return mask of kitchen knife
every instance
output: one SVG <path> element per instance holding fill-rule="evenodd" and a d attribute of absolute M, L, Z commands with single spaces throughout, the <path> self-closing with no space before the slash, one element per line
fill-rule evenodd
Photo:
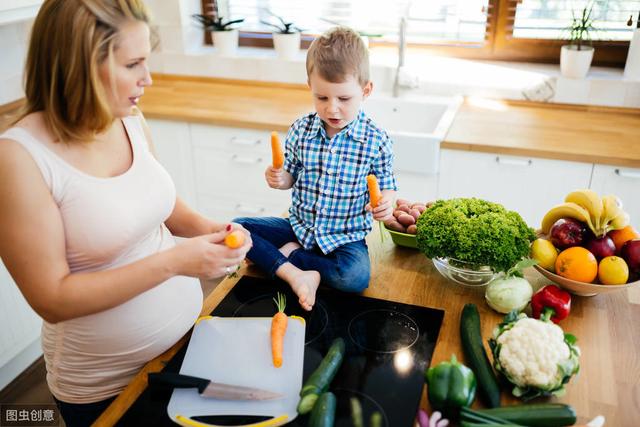
<path fill-rule="evenodd" d="M 225 400 L 269 400 L 283 398 L 282 394 L 256 388 L 219 383 L 214 382 L 207 379 L 174 373 L 166 372 L 148 373 L 148 382 L 151 387 L 172 388 L 197 388 L 199 393 L 202 397 L 213 398 Z"/>

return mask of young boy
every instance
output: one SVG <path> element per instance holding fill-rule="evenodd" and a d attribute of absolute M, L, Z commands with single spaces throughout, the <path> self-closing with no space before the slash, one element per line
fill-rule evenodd
<path fill-rule="evenodd" d="M 385 131 L 378 128 L 360 109 L 362 101 L 370 95 L 373 85 L 369 78 L 368 51 L 358 34 L 348 28 L 338 27 L 329 31 L 312 42 L 307 54 L 306 69 L 316 111 L 295 121 L 287 134 L 285 145 L 285 163 L 282 169 L 267 168 L 265 172 L 266 181 L 271 188 L 284 190 L 293 188 L 289 218 L 239 218 L 233 221 L 243 225 L 252 234 L 253 246 L 246 256 L 270 275 L 279 277 L 288 283 L 299 298 L 300 306 L 310 311 L 315 303 L 315 295 L 320 282 L 337 289 L 352 292 L 360 292 L 368 286 L 370 275 L 370 263 L 365 237 L 372 230 L 372 220 L 384 220 L 392 216 L 392 202 L 397 188 L 392 169 L 393 160 L 392 143 Z M 376 209 L 371 209 L 366 178 L 370 173 L 375 175 L 382 191 L 382 199 Z"/>

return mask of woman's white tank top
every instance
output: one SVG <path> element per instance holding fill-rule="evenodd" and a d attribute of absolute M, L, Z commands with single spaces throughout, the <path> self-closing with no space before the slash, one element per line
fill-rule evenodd
<path fill-rule="evenodd" d="M 133 116 L 122 119 L 134 154 L 132 165 L 124 174 L 109 178 L 100 178 L 86 174 L 69 164 L 22 128 L 13 127 L 0 136 L 20 143 L 33 157 L 60 210 L 65 232 L 66 257 L 72 273 L 107 270 L 122 266 L 174 246 L 176 241 L 164 224 L 174 208 L 176 196 L 174 184 L 166 171 L 151 154 L 139 117 Z M 202 292 L 198 279 L 182 276 L 176 276 L 118 306 L 102 312 L 54 324 L 43 322 L 42 343 L 47 370 L 47 381 L 52 394 L 61 401 L 72 403 L 91 403 L 116 395 L 125 387 L 146 362 L 165 351 L 187 332 L 199 315 L 202 305 Z"/>

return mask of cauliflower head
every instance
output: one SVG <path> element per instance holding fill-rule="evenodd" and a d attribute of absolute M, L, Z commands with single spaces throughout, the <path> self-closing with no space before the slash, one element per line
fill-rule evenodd
<path fill-rule="evenodd" d="M 564 386 L 579 369 L 579 349 L 575 344 L 576 338 L 569 334 L 565 334 L 559 326 L 550 322 L 529 318 L 525 315 L 512 312 L 507 315 L 504 322 L 497 327 L 490 342 L 494 357 L 494 365 L 497 371 L 501 372 L 514 386 L 513 394 L 526 400 L 543 395 L 560 395 L 564 393 Z"/>

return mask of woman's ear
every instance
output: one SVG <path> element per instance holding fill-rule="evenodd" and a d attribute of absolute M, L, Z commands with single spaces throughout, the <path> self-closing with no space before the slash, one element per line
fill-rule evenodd
<path fill-rule="evenodd" d="M 373 82 L 371 81 L 369 81 L 364 85 L 363 90 L 363 99 L 366 99 L 371 93 L 373 89 Z"/>

